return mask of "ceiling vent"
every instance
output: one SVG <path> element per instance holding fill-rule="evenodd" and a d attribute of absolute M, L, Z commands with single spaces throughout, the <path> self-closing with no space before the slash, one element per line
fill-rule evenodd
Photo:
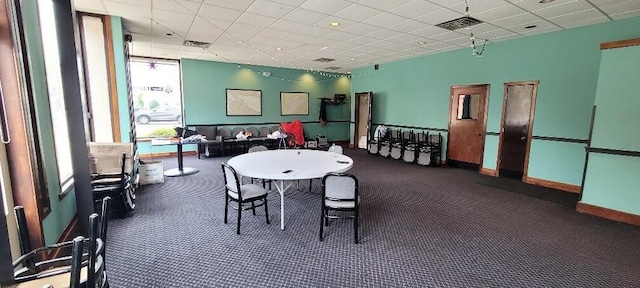
<path fill-rule="evenodd" d="M 189 40 L 185 40 L 183 43 L 184 46 L 201 48 L 206 49 L 210 47 L 211 45 L 211 43 L 196 41 Z"/>
<path fill-rule="evenodd" d="M 330 62 L 335 61 L 335 59 L 327 58 L 319 58 L 312 61 L 327 63 Z"/>
<path fill-rule="evenodd" d="M 483 22 L 477 19 L 467 16 L 441 23 L 435 26 L 440 27 L 451 31 L 465 28 L 479 24 L 483 23 Z"/>
<path fill-rule="evenodd" d="M 339 70 L 343 68 L 341 67 L 335 67 L 331 66 L 333 67 L 327 67 L 324 69 L 329 70 Z"/>

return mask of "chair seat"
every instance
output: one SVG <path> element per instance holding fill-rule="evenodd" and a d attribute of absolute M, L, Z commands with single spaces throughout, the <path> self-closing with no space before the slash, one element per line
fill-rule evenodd
<path fill-rule="evenodd" d="M 262 196 L 267 194 L 268 191 L 262 187 L 254 184 L 243 184 L 245 185 L 241 185 L 242 197 L 244 199 L 249 199 Z M 230 190 L 228 192 L 230 197 L 235 198 L 233 199 L 238 199 L 238 193 Z"/>
<path fill-rule="evenodd" d="M 355 208 L 355 201 L 341 201 L 329 200 L 325 200 L 325 206 L 329 208 L 340 209 L 344 209 Z M 358 202 L 360 202 L 360 198 L 358 196 Z"/>
<path fill-rule="evenodd" d="M 35 288 L 46 287 L 46 285 L 50 285 L 55 288 L 62 287 L 68 287 L 70 282 L 71 273 L 69 272 L 60 274 L 54 275 L 20 283 L 16 283 L 15 288 Z M 86 282 L 87 276 L 87 267 L 82 267 L 80 275 L 80 283 Z"/>

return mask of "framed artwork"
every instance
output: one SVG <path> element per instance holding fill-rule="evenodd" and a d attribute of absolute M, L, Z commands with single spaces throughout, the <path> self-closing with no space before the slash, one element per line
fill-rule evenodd
<path fill-rule="evenodd" d="M 261 105 L 261 98 L 262 94 L 261 90 L 233 89 L 226 88 L 226 116 L 262 116 Z"/>
<path fill-rule="evenodd" d="M 281 92 L 281 115 L 309 115 L 309 93 L 305 92 Z"/>

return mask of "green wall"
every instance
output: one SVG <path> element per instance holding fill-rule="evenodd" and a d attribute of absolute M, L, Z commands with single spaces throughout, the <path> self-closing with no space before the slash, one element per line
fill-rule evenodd
<path fill-rule="evenodd" d="M 196 60 L 190 59 L 181 59 L 181 66 L 183 98 L 185 114 L 185 120 L 188 125 L 205 124 L 228 124 L 232 126 L 236 123 L 274 123 L 287 122 L 297 119 L 303 121 L 318 121 L 319 117 L 320 102 L 319 98 L 326 97 L 331 98 L 338 93 L 347 94 L 350 103 L 350 82 L 348 78 L 333 78 L 302 70 L 246 65 L 239 66 L 238 64 Z M 226 116 L 226 88 L 262 90 L 262 116 Z M 327 117 L 329 121 L 345 121 L 341 123 L 328 123 L 324 128 L 316 123 L 304 124 L 305 132 L 309 137 L 318 134 L 326 134 L 331 141 L 348 139 L 348 123 L 350 116 L 350 107 L 346 105 L 327 106 Z M 309 115 L 285 116 L 280 116 L 280 92 L 309 92 Z M 260 75 L 259 72 L 270 72 L 271 76 L 267 77 Z"/>
<path fill-rule="evenodd" d="M 600 59 L 599 43 L 640 37 L 640 17 L 628 19 L 501 42 L 488 44 L 483 58 L 474 58 L 470 48 L 379 65 L 381 69 L 376 71 L 371 67 L 357 69 L 353 74 L 351 90 L 355 92 L 372 91 L 374 95 L 373 122 L 400 125 L 448 129 L 450 87 L 455 85 L 490 84 L 487 126 L 487 132 L 498 132 L 501 118 L 504 82 L 539 80 L 533 130 L 533 135 L 583 140 L 587 140 L 592 106 L 594 102 Z M 536 140 L 532 142 L 528 176 L 576 185 L 580 185 L 584 163 L 584 144 L 541 140 Z M 496 168 L 498 137 L 488 135 L 485 141 L 484 168 Z"/>
<path fill-rule="evenodd" d="M 603 50 L 601 61 L 595 101 L 596 108 L 591 147 L 640 152 L 640 122 L 638 118 L 638 111 L 640 104 L 640 46 Z M 589 159 L 583 193 L 582 202 L 593 205 L 634 214 L 640 215 L 640 193 L 638 189 L 640 185 L 640 157 L 589 153 Z"/>
<path fill-rule="evenodd" d="M 51 206 L 51 212 L 47 217 L 42 220 L 45 242 L 47 244 L 55 243 L 59 236 L 76 213 L 75 198 L 75 191 L 71 191 L 61 200 L 57 199 L 60 193 L 59 176 L 57 170 L 57 165 L 55 155 L 54 142 L 45 71 L 45 66 L 39 21 L 37 11 L 38 11 L 36 1 L 23 1 L 22 5 L 22 9 L 26 41 L 26 53 L 28 54 L 32 85 L 37 113 L 36 117 L 39 129 L 39 137 L 44 161 L 43 165 L 45 170 L 46 180 Z"/>

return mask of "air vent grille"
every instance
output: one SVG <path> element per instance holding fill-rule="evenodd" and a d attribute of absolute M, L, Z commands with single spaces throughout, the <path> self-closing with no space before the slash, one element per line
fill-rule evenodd
<path fill-rule="evenodd" d="M 335 59 L 329 58 L 319 58 L 312 61 L 327 63 L 330 62 L 335 61 Z"/>
<path fill-rule="evenodd" d="M 445 29 L 452 30 L 456 30 L 465 28 L 479 24 L 483 23 L 483 22 L 477 19 L 470 17 L 466 16 L 460 18 L 441 23 L 436 25 L 437 26 Z"/>
<path fill-rule="evenodd" d="M 211 43 L 197 41 L 189 40 L 185 40 L 183 43 L 184 46 L 192 47 L 196 47 L 206 49 L 210 47 L 211 45 Z"/>

